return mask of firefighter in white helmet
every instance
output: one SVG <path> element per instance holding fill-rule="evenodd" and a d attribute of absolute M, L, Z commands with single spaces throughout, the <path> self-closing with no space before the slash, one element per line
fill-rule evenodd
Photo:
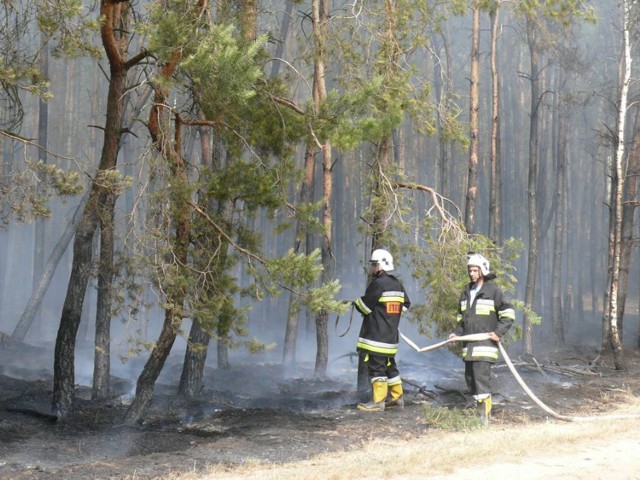
<path fill-rule="evenodd" d="M 404 407 L 402 383 L 395 359 L 399 344 L 399 323 L 401 314 L 409 308 L 410 302 L 403 286 L 394 271 L 393 257 L 387 250 L 377 249 L 372 252 L 370 260 L 372 279 L 366 290 L 365 294 L 354 302 L 356 308 L 364 317 L 357 344 L 357 349 L 364 361 L 372 387 L 372 398 L 370 402 L 358 404 L 359 409 L 367 411 L 380 411 L 390 407 Z M 387 402 L 387 394 L 390 398 Z"/>
<path fill-rule="evenodd" d="M 488 260 L 481 254 L 474 253 L 469 255 L 467 263 L 467 270 L 470 281 L 465 287 L 459 301 L 456 329 L 448 338 L 454 338 L 461 335 L 484 333 L 490 334 L 490 340 L 475 342 L 464 342 L 462 354 L 465 365 L 465 379 L 468 387 L 477 402 L 477 406 L 483 425 L 488 425 L 492 407 L 491 384 L 491 367 L 498 359 L 498 349 L 496 344 L 512 325 L 515 318 L 515 312 L 512 305 L 508 302 L 500 288 L 490 281 L 495 278 L 495 274 L 490 272 L 490 266 Z"/>

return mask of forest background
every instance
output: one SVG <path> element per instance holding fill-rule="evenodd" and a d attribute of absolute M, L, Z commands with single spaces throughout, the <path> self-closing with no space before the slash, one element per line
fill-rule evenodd
<path fill-rule="evenodd" d="M 94 400 L 108 396 L 111 369 L 137 356 L 145 364 L 130 374 L 139 380 L 126 420 L 138 421 L 150 403 L 154 385 L 170 353 L 185 356 L 179 392 L 194 397 L 203 389 L 206 359 L 224 369 L 245 352 L 287 364 L 312 360 L 316 376 L 325 376 L 330 356 L 353 347 L 356 327 L 343 339 L 328 319 L 350 316 L 345 301 L 364 292 L 368 256 L 375 247 L 390 249 L 414 305 L 406 329 L 437 338 L 451 327 L 459 289 L 465 280 L 465 253 L 476 249 L 489 257 L 501 283 L 518 305 L 523 353 L 533 355 L 537 342 L 599 345 L 612 349 L 621 368 L 623 347 L 638 349 L 640 329 L 634 247 L 639 121 L 633 78 L 635 11 L 630 3 L 571 1 L 330 2 L 186 1 L 141 2 L 56 0 L 37 2 L 24 1 L 2 3 L 2 130 L 0 264 L 0 328 L 6 341 L 55 345 L 52 410 L 61 418 L 73 410 L 75 383 L 91 383 Z"/>

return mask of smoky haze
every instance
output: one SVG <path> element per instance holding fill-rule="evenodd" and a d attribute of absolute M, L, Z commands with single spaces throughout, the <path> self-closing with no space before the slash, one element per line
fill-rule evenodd
<path fill-rule="evenodd" d="M 567 344 L 600 346 L 607 254 L 608 217 L 608 179 L 606 164 L 613 151 L 598 132 L 615 124 L 614 98 L 617 82 L 617 14 L 608 1 L 594 2 L 601 20 L 596 24 L 579 27 L 577 42 L 585 67 L 572 73 L 574 94 L 583 100 L 572 106 L 569 129 L 564 248 L 563 307 Z M 502 181 L 504 237 L 522 238 L 526 246 L 516 264 L 517 290 L 510 296 L 523 300 L 526 275 L 527 216 L 528 106 L 529 84 L 520 73 L 528 71 L 528 52 L 515 18 L 505 13 L 501 58 L 502 123 L 501 140 L 503 164 Z M 58 161 L 71 170 L 79 163 L 84 171 L 95 172 L 102 134 L 90 126 L 103 124 L 106 90 L 102 71 L 93 59 L 64 60 L 51 58 L 50 67 L 52 99 L 49 103 L 49 149 L 75 161 Z M 337 297 L 352 300 L 364 293 L 367 246 L 361 232 L 361 215 L 369 200 L 363 173 L 372 149 L 368 147 L 338 155 L 334 169 L 334 271 L 343 288 Z M 12 222 L 0 230 L 0 331 L 11 336 L 38 280 L 34 259 L 34 223 Z M 464 203 L 468 153 L 457 147 L 451 149 L 446 184 L 437 166 L 440 146 L 437 137 L 420 135 L 409 121 L 398 130 L 394 154 L 414 183 L 434 187 L 461 207 Z M 539 182 L 540 254 L 535 310 L 543 316 L 543 325 L 534 327 L 534 348 L 548 347 L 552 342 L 550 319 L 554 215 L 560 210 L 554 203 L 555 151 L 551 129 L 541 133 Z M 27 369 L 50 375 L 53 362 L 53 349 L 72 262 L 70 246 L 60 261 L 25 342 L 45 352 L 1 366 L 5 374 L 31 375 Z M 156 341 L 164 316 L 152 290 L 145 293 L 151 306 L 133 318 L 123 314 L 112 323 L 112 375 L 129 380 L 129 396 L 149 352 L 138 344 Z M 275 346 L 265 353 L 250 355 L 243 348 L 229 352 L 232 368 L 241 364 L 272 365 L 281 363 L 288 303 L 287 294 L 253 303 L 248 318 L 249 336 Z M 119 161 L 122 172 L 134 178 L 133 186 L 120 195 L 117 205 L 117 224 L 121 235 L 129 231 L 132 208 L 144 186 L 146 140 L 144 127 L 134 123 L 122 146 Z M 334 329 L 335 313 L 329 317 L 329 376 L 346 391 L 356 385 L 356 366 L 347 354 L 354 352 L 361 318 L 356 312 L 348 335 L 340 337 L 350 319 L 347 311 Z M 431 386 L 440 378 L 457 376 L 458 359 L 447 349 L 421 356 L 403 344 L 398 356 L 402 373 Z M 453 93 L 457 95 L 462 113 L 468 111 L 469 16 L 448 19 L 445 31 L 465 33 L 449 37 Z M 92 384 L 96 282 L 94 277 L 88 291 L 78 338 L 75 381 L 83 386 Z M 281 371 L 282 380 L 312 375 L 316 344 L 313 321 L 301 314 L 295 366 Z M 44 258 L 48 256 L 73 215 L 79 198 L 51 201 L 52 217 L 45 222 Z M 488 224 L 489 184 L 488 123 L 484 120 L 480 142 L 479 191 L 476 226 L 483 232 Z M 631 264 L 623 335 L 625 346 L 635 345 L 638 333 L 638 267 L 635 252 Z M 292 233 L 276 234 L 266 215 L 256 221 L 265 234 L 265 252 L 280 256 L 294 245 Z M 175 386 L 187 342 L 180 336 L 158 384 Z M 412 302 L 422 304 L 430 293 L 421 290 L 411 275 L 410 259 L 401 255 L 396 262 Z M 2 141 L 4 173 L 34 153 L 17 142 Z M 37 103 L 26 99 L 22 137 L 37 138 Z M 215 342 L 210 343 L 204 388 L 223 387 L 226 373 L 211 374 L 215 366 Z M 488 62 L 482 62 L 481 109 L 488 115 L 490 104 L 490 77 Z M 435 341 L 418 334 L 417 327 L 405 318 L 401 329 L 422 346 Z M 553 122 L 554 104 L 550 94 L 541 105 L 548 122 Z M 425 200 L 417 198 L 413 215 L 417 218 L 425 216 Z M 272 388 L 265 373 L 264 382 L 258 374 L 252 387 Z M 423 58 L 427 78 L 435 79 L 431 59 Z M 481 55 L 489 55 L 488 35 L 481 35 Z M 316 192 L 321 192 L 321 166 L 317 165 Z M 554 88 L 555 71 L 549 70 L 548 87 Z M 194 132 L 187 142 L 195 142 L 194 157 L 199 154 Z M 184 334 L 189 332 L 190 320 L 183 321 Z"/>

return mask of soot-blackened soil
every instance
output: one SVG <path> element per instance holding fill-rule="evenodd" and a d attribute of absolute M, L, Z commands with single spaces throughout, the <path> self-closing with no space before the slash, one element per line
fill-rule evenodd
<path fill-rule="evenodd" d="M 167 366 L 168 376 L 160 379 L 152 407 L 141 425 L 133 427 L 122 424 L 134 382 L 113 378 L 114 394 L 112 401 L 99 404 L 91 401 L 89 387 L 78 387 L 76 412 L 62 423 L 49 414 L 52 380 L 50 371 L 27 368 L 19 359 L 29 348 L 31 357 L 44 354 L 34 347 L 22 346 L 19 351 L 7 345 L 0 347 L 0 479 L 150 479 L 203 469 L 212 464 L 273 463 L 296 461 L 321 453 L 351 449 L 375 437 L 408 439 L 428 434 L 431 426 L 425 418 L 425 406 L 466 409 L 473 403 L 465 391 L 461 364 L 447 351 L 429 357 L 407 354 L 398 357 L 405 383 L 406 409 L 374 413 L 362 413 L 354 407 L 361 398 L 354 389 L 356 367 L 347 357 L 333 364 L 327 379 L 314 380 L 311 368 L 287 371 L 277 364 L 249 364 L 222 371 L 208 371 L 214 383 L 198 400 L 185 400 L 175 395 L 174 380 L 180 369 Z M 610 358 L 601 358 L 594 347 L 581 350 L 549 352 L 527 363 L 513 359 L 527 384 L 541 400 L 558 413 L 568 415 L 604 413 L 608 405 L 627 394 L 640 395 L 640 357 L 637 352 L 626 352 L 626 370 L 616 371 Z M 494 367 L 494 424 L 509 424 L 544 420 L 549 416 L 524 393 L 504 364 Z"/>

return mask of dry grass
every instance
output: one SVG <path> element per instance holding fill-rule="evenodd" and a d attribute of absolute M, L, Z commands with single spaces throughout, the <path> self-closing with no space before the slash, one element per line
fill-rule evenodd
<path fill-rule="evenodd" d="M 486 464 L 488 459 L 516 462 L 525 459 L 527 455 L 565 451 L 573 445 L 587 444 L 592 441 L 629 435 L 637 430 L 637 419 L 609 417 L 612 415 L 640 415 L 640 399 L 628 397 L 627 402 L 614 409 L 613 404 L 610 414 L 594 421 L 582 422 L 569 422 L 554 421 L 513 426 L 494 425 L 486 429 L 468 429 L 461 431 L 427 430 L 423 437 L 406 440 L 373 440 L 354 450 L 320 455 L 310 460 L 286 464 L 274 464 L 254 463 L 234 467 L 222 466 L 211 466 L 206 473 L 187 473 L 170 478 L 174 480 L 252 479 L 277 480 L 350 480 L 361 478 L 409 479 L 425 477 L 425 472 L 434 475 L 452 473 L 456 467 Z M 498 455 L 496 450 L 498 445 L 506 446 L 508 455 Z"/>

